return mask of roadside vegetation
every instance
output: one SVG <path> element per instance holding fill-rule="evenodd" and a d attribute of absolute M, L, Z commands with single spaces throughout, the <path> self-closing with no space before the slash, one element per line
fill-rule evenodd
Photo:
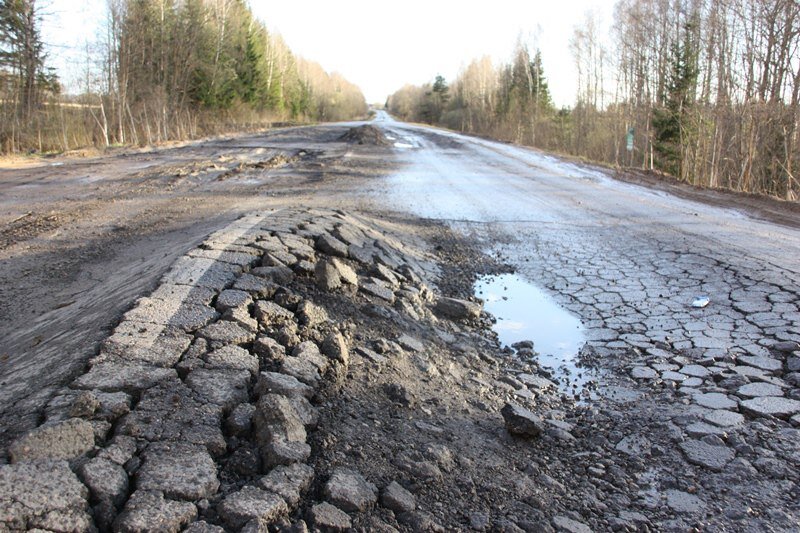
<path fill-rule="evenodd" d="M 320 65 L 295 56 L 279 36 L 269 33 L 243 0 L 109 0 L 104 42 L 96 49 L 87 51 L 83 88 L 80 95 L 66 96 L 54 72 L 47 68 L 47 55 L 39 33 L 41 20 L 36 0 L 1 0 L 0 5 L 0 152 L 9 153 L 32 151 L 64 151 L 80 147 L 125 144 L 143 145 L 171 140 L 189 139 L 222 132 L 257 128 L 280 122 L 344 120 L 365 115 L 367 108 L 361 90 L 337 74 L 326 73 Z"/>
<path fill-rule="evenodd" d="M 388 110 L 403 119 L 429 123 L 617 165 L 665 173 L 695 185 L 766 194 L 796 201 L 800 185 L 797 175 L 800 158 L 800 4 L 795 0 L 618 0 L 611 38 L 602 40 L 591 12 L 574 30 L 570 45 L 578 77 L 578 88 L 574 106 L 557 109 L 553 104 L 539 52 L 519 43 L 510 61 L 496 66 L 489 58 L 475 59 L 448 85 L 442 77 L 425 86 L 406 86 L 387 99 Z"/>

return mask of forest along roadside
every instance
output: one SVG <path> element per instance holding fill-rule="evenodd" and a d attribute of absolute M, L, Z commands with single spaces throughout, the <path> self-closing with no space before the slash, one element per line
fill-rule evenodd
<path fill-rule="evenodd" d="M 87 373 L 61 385 L 40 413 L 44 426 L 13 441 L 3 473 L 19 491 L 0 494 L 0 501 L 20 511 L 14 519 L 42 528 L 46 519 L 132 531 L 154 516 L 175 531 L 196 520 L 195 530 L 235 529 L 263 524 L 380 530 L 651 530 L 720 529 L 734 520 L 744 529 L 789 528 L 797 521 L 797 277 L 788 261 L 797 242 L 793 231 L 618 183 L 527 150 L 389 122 L 381 135 L 343 146 L 342 157 L 308 180 L 342 205 L 340 209 L 254 211 L 229 226 L 234 238 L 215 234 L 185 256 L 118 325 Z M 593 398 L 564 393 L 557 374 L 536 353 L 536 338 L 513 349 L 501 345 L 473 294 L 477 278 L 511 273 L 537 286 L 583 322 L 587 344 L 576 356 L 582 368 L 600 368 Z M 62 509 L 23 499 L 51 476 L 76 488 Z M 188 306 L 165 314 L 163 302 L 180 292 Z M 43 459 L 67 459 L 43 474 L 29 465 Z M 216 266 L 195 289 L 194 263 Z M 142 339 L 161 345 L 159 350 L 118 349 Z M 174 454 L 192 457 L 197 469 L 183 474 Z M 295 184 L 288 188 L 303 201 L 324 201 Z M 707 308 L 690 307 L 700 290 L 710 296 Z M 115 471 L 113 488 L 98 482 L 100 472 Z M 244 179 L 276 179 L 261 168 Z M 688 216 L 719 223 L 713 233 Z M 399 165 L 374 166 L 397 154 Z M 172 448 L 175 439 L 189 442 L 188 450 Z M 78 445 L 47 448 L 54 439 Z M 346 129 L 325 133 L 334 142 Z"/>

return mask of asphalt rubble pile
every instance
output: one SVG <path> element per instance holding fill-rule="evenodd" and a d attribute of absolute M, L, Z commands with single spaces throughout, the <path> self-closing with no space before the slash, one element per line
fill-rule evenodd
<path fill-rule="evenodd" d="M 368 124 L 362 126 L 354 127 L 350 129 L 341 136 L 339 140 L 355 144 L 363 145 L 386 146 L 390 146 L 391 142 L 387 139 L 382 130 L 374 126 Z"/>
<path fill-rule="evenodd" d="M 791 527 L 795 510 L 785 503 L 798 497 L 798 344 L 774 343 L 768 355 L 736 357 L 664 346 L 634 350 L 609 347 L 605 339 L 590 340 L 581 352 L 587 363 L 605 361 L 609 376 L 592 401 L 561 387 L 551 371 L 538 365 L 533 342 L 501 347 L 480 302 L 468 295 L 477 270 L 488 268 L 486 258 L 449 232 L 420 223 L 326 210 L 297 209 L 252 214 L 219 231 L 177 261 L 156 290 L 127 313 L 84 373 L 48 403 L 41 426 L 12 443 L 0 468 L 0 530 L 89 531 L 505 531 L 629 531 L 717 529 L 732 521 L 747 528 Z M 752 492 L 727 490 L 744 483 Z"/>
<path fill-rule="evenodd" d="M 356 320 L 375 318 L 394 321 L 400 313 L 410 321 L 436 320 L 432 310 L 452 318 L 478 318 L 481 306 L 473 302 L 435 297 L 423 279 L 434 277 L 437 268 L 420 250 L 410 249 L 366 221 L 338 211 L 299 211 L 253 214 L 218 232 L 177 261 L 154 293 L 137 301 L 91 361 L 88 370 L 48 403 L 41 426 L 16 440 L 6 451 L 7 464 L 0 467 L 0 524 L 9 530 L 92 531 L 261 531 L 300 524 L 327 531 L 351 528 L 349 513 L 367 511 L 378 501 L 378 490 L 359 473 L 344 467 L 318 474 L 314 467 L 309 436 L 320 423 L 320 404 L 337 395 L 347 378 L 353 343 L 362 338 Z M 408 509 L 413 496 L 396 482 L 384 488 L 381 497 L 384 507 Z M 394 343 L 390 347 L 356 348 L 359 361 L 386 362 Z M 423 350 L 420 342 L 406 336 L 399 341 L 413 350 Z M 315 501 L 307 499 L 312 485 L 317 485 Z M 343 321 L 331 320 L 328 310 Z"/>

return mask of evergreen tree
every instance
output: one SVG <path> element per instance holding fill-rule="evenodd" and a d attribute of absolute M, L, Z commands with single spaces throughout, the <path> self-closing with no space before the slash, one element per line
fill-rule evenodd
<path fill-rule="evenodd" d="M 1 0 L 0 5 L 0 69 L 10 72 L 14 79 L 12 99 L 17 102 L 17 109 L 21 119 L 27 119 L 40 102 L 44 91 L 58 91 L 57 79 L 51 70 L 45 68 L 46 56 L 43 43 L 40 36 L 39 21 L 34 0 Z"/>
<path fill-rule="evenodd" d="M 698 45 L 693 36 L 693 20 L 684 24 L 684 34 L 682 42 L 676 42 L 672 48 L 672 62 L 669 83 L 665 95 L 661 95 L 662 105 L 653 110 L 654 146 L 657 157 L 656 163 L 659 168 L 677 177 L 683 177 L 683 148 L 691 134 L 690 112 L 695 103 L 698 75 L 697 61 Z"/>
<path fill-rule="evenodd" d="M 248 32 L 245 49 L 242 60 L 237 70 L 237 75 L 239 83 L 239 90 L 242 100 L 260 110 L 266 108 L 268 93 L 268 86 L 264 69 L 266 46 L 264 37 L 265 29 L 259 25 Z"/>
<path fill-rule="evenodd" d="M 542 63 L 541 52 L 537 49 L 532 62 L 530 64 L 531 78 L 533 82 L 533 99 L 537 107 L 541 110 L 550 111 L 553 107 L 549 86 L 543 68 Z"/>
<path fill-rule="evenodd" d="M 449 100 L 449 88 L 444 77 L 438 74 L 430 91 L 426 91 L 422 112 L 423 120 L 431 124 L 435 124 L 440 122 L 444 108 Z"/>

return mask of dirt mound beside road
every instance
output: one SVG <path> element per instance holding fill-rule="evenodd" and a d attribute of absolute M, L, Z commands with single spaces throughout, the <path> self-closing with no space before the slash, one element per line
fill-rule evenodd
<path fill-rule="evenodd" d="M 340 140 L 355 144 L 383 146 L 388 146 L 392 144 L 385 136 L 381 130 L 371 125 L 366 125 L 352 128 L 340 137 Z"/>

